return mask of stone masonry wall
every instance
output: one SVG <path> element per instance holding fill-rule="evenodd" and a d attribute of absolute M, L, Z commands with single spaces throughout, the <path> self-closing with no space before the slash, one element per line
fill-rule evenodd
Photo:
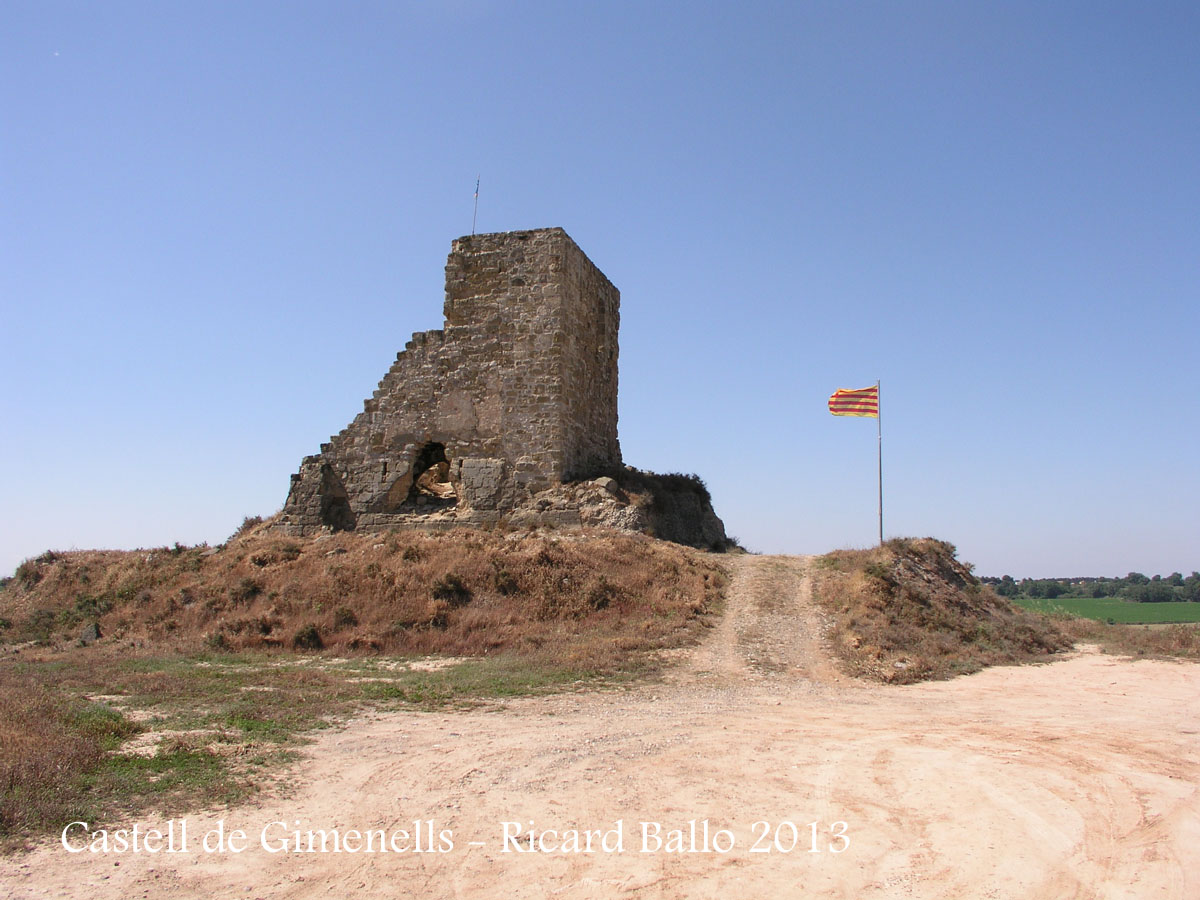
<path fill-rule="evenodd" d="M 484 520 L 515 508 L 546 488 L 613 469 L 622 464 L 617 435 L 617 337 L 619 325 L 619 292 L 560 228 L 462 237 L 453 243 L 446 267 L 445 328 L 414 334 L 353 422 L 303 462 L 293 481 L 278 527 L 287 533 L 308 534 L 324 529 L 384 528 L 452 510 L 466 521 Z M 448 498 L 415 489 L 414 480 L 445 462 Z"/>

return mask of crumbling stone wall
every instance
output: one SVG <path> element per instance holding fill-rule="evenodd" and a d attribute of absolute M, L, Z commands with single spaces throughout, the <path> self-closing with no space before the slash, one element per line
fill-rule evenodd
<path fill-rule="evenodd" d="M 354 421 L 300 465 L 277 527 L 292 534 L 310 534 L 327 527 L 337 530 L 386 528 L 438 513 L 469 523 L 492 520 L 556 485 L 613 470 L 622 465 L 617 432 L 617 380 L 619 292 L 561 228 L 467 236 L 454 241 L 446 264 L 445 328 L 414 334 Z"/>

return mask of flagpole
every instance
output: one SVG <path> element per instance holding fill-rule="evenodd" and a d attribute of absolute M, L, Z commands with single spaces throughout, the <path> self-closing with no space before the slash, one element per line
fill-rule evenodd
<path fill-rule="evenodd" d="M 884 541 L 883 532 L 883 502 L 882 479 L 882 447 L 881 414 L 882 407 L 880 386 L 881 382 L 877 379 L 876 390 L 878 400 L 877 415 L 877 447 L 878 469 L 878 501 L 879 535 L 880 546 L 882 547 Z"/>
<path fill-rule="evenodd" d="M 857 390 L 837 389 L 829 399 L 828 406 L 831 413 L 836 416 L 876 417 L 877 422 L 878 515 L 879 535 L 880 547 L 884 542 L 883 519 L 881 400 L 881 383 L 878 379 L 874 386 Z"/>

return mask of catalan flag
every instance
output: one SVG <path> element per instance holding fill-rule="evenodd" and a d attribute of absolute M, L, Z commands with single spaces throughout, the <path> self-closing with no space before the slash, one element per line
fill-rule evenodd
<path fill-rule="evenodd" d="M 867 388 L 855 390 L 838 389 L 829 399 L 828 404 L 830 412 L 836 416 L 879 417 L 879 384 Z"/>

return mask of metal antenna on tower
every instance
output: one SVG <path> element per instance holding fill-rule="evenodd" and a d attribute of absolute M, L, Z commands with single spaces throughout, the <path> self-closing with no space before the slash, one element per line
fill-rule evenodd
<path fill-rule="evenodd" d="M 472 236 L 475 234 L 476 228 L 477 213 L 478 207 L 479 189 L 480 177 L 477 175 L 477 182 L 474 195 L 474 209 L 472 225 Z"/>

